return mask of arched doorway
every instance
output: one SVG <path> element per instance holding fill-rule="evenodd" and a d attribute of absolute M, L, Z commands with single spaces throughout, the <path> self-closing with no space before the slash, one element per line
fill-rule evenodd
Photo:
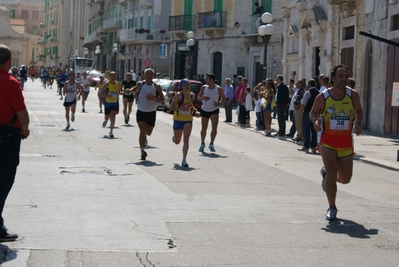
<path fill-rule="evenodd" d="M 213 73 L 215 74 L 216 80 L 218 80 L 221 86 L 222 82 L 222 70 L 223 54 L 220 52 L 215 52 L 213 55 Z"/>
<path fill-rule="evenodd" d="M 362 97 L 362 103 L 363 113 L 364 115 L 362 124 L 364 129 L 370 129 L 371 102 L 371 98 L 372 94 L 371 90 L 372 82 L 372 77 L 373 73 L 372 66 L 373 68 L 372 59 L 372 41 L 368 39 L 366 46 L 365 46 L 363 63 L 363 73 L 362 90 L 363 88 Z"/>

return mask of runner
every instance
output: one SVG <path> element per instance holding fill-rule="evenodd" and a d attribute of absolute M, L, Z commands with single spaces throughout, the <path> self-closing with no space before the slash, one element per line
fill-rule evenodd
<path fill-rule="evenodd" d="M 87 76 L 87 72 L 83 72 L 83 77 L 81 77 L 81 81 L 80 82 L 83 88 L 82 99 L 82 112 L 85 112 L 85 102 L 87 99 L 90 92 L 90 87 L 92 83 L 92 78 Z"/>
<path fill-rule="evenodd" d="M 99 102 L 100 112 L 101 114 L 102 112 L 102 107 L 104 103 L 104 97 L 102 95 L 101 90 L 104 84 L 105 84 L 104 80 L 104 76 L 102 75 L 100 75 L 99 78 L 100 79 L 99 82 L 98 81 L 95 87 L 95 91 L 96 90 L 98 89 L 98 93 L 97 94 Z"/>
<path fill-rule="evenodd" d="M 79 83 L 75 81 L 75 76 L 74 72 L 69 72 L 69 81 L 67 81 L 63 88 L 63 93 L 65 96 L 64 106 L 65 108 L 65 117 L 67 121 L 66 131 L 70 128 L 70 121 L 69 123 L 70 116 L 69 114 L 71 110 L 71 120 L 73 123 L 75 119 L 76 105 L 77 100 L 79 100 L 82 92 L 82 87 Z"/>
<path fill-rule="evenodd" d="M 22 90 L 24 90 L 24 85 L 27 80 L 27 71 L 25 65 L 21 65 L 21 67 L 18 72 L 19 78 L 19 79 L 21 86 Z"/>
<path fill-rule="evenodd" d="M 32 80 L 32 82 L 34 81 L 36 74 L 36 69 L 32 64 L 29 69 L 30 76 Z"/>
<path fill-rule="evenodd" d="M 113 131 L 115 124 L 116 115 L 119 113 L 119 96 L 121 89 L 121 85 L 116 79 L 116 72 L 110 72 L 109 79 L 103 86 L 101 90 L 102 97 L 105 97 L 104 104 L 104 109 L 105 119 L 102 125 L 105 128 L 109 119 L 111 121 L 110 125 L 110 129 L 109 138 L 114 138 Z"/>
<path fill-rule="evenodd" d="M 156 102 L 164 103 L 164 96 L 162 90 L 160 86 L 153 83 L 154 73 L 154 69 L 149 68 L 144 71 L 144 75 L 145 81 L 143 82 L 140 81 L 131 91 L 134 93 L 137 99 L 137 108 L 136 119 L 140 130 L 139 141 L 141 152 L 141 160 L 146 160 L 147 154 L 145 150 L 146 140 L 146 136 L 150 136 L 152 132 L 155 125 L 156 117 L 156 108 L 157 110 Z"/>
<path fill-rule="evenodd" d="M 174 134 L 172 140 L 177 146 L 180 142 L 184 132 L 183 142 L 183 146 L 182 151 L 183 152 L 182 167 L 189 167 L 189 166 L 186 160 L 189 147 L 189 139 L 191 134 L 192 128 L 193 115 L 199 117 L 200 115 L 194 107 L 193 104 L 193 99 L 195 99 L 195 94 L 190 92 L 190 85 L 189 80 L 185 78 L 179 82 L 179 91 L 173 99 L 170 107 L 174 112 L 173 118 L 174 122 L 173 126 Z"/>
<path fill-rule="evenodd" d="M 206 76 L 206 85 L 202 86 L 198 95 L 198 100 L 202 101 L 201 116 L 201 122 L 202 126 L 200 134 L 201 134 L 201 145 L 198 152 L 204 152 L 205 144 L 205 139 L 209 121 L 211 119 L 212 129 L 210 137 L 211 137 L 209 148 L 211 152 L 216 152 L 214 145 L 214 141 L 216 137 L 217 133 L 217 129 L 219 118 L 219 105 L 225 103 L 225 97 L 222 87 L 215 85 L 215 75 L 212 73 L 208 73 Z M 219 103 L 219 97 L 221 98 Z"/>
<path fill-rule="evenodd" d="M 132 80 L 133 76 L 132 73 L 128 72 L 127 74 L 126 72 L 126 79 L 121 82 L 123 90 L 123 113 L 125 120 L 125 124 L 128 124 L 130 119 L 130 115 L 132 111 L 132 108 L 134 99 L 133 95 L 129 89 L 135 87 L 136 83 L 136 82 Z"/>
<path fill-rule="evenodd" d="M 42 82 L 44 89 L 46 89 L 48 78 L 49 80 L 48 73 L 48 72 L 46 68 L 45 67 L 42 71 Z"/>
<path fill-rule="evenodd" d="M 58 92 L 57 92 L 60 96 L 60 100 L 64 99 L 63 98 L 63 89 L 64 85 L 68 79 L 68 75 L 64 72 L 65 71 L 59 70 L 57 75 L 56 78 L 58 90 Z"/>
<path fill-rule="evenodd" d="M 336 202 L 337 186 L 336 181 L 345 184 L 350 182 L 352 176 L 353 166 L 353 138 L 352 133 L 354 120 L 355 122 L 355 131 L 357 135 L 361 134 L 362 109 L 359 94 L 355 91 L 347 87 L 349 75 L 348 68 L 344 65 L 338 65 L 333 67 L 331 74 L 331 78 L 333 82 L 333 86 L 319 94 L 316 98 L 310 114 L 310 118 L 319 134 L 319 147 L 323 161 L 325 167 L 320 170 L 323 178 L 322 187 L 326 193 L 329 205 L 325 218 L 328 220 L 335 220 L 337 213 Z"/>
<path fill-rule="evenodd" d="M 49 68 L 48 73 L 49 79 L 48 84 L 50 85 L 50 89 L 52 89 L 52 86 L 54 81 L 55 71 L 51 68 Z"/>

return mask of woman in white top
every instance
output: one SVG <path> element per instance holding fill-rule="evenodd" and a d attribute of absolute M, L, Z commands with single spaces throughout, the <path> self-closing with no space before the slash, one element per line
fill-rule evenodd
<path fill-rule="evenodd" d="M 82 99 L 82 112 L 85 112 L 85 101 L 86 101 L 90 91 L 90 87 L 92 83 L 92 78 L 87 76 L 87 72 L 83 72 L 83 77 L 81 78 L 81 82 L 80 82 L 83 88 Z"/>

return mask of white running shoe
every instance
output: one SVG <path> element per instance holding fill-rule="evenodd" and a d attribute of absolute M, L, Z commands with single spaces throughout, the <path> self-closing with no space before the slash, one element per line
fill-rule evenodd
<path fill-rule="evenodd" d="M 326 220 L 334 220 L 336 219 L 337 211 L 338 211 L 336 207 L 332 207 L 328 208 L 328 209 L 325 216 Z"/>

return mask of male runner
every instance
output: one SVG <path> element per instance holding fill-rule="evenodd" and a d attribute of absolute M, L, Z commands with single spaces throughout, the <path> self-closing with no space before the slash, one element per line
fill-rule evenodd
<path fill-rule="evenodd" d="M 202 86 L 198 95 L 198 100 L 202 101 L 201 116 L 201 120 L 202 126 L 200 134 L 201 134 L 201 145 L 198 152 L 203 152 L 205 147 L 205 139 L 209 121 L 210 119 L 212 125 L 211 138 L 209 148 L 211 152 L 215 152 L 214 143 L 217 133 L 217 129 L 219 118 L 219 105 L 225 103 L 225 96 L 222 88 L 215 84 L 215 75 L 212 73 L 208 73 L 205 80 L 207 84 Z M 221 98 L 219 103 L 219 97 Z"/>
<path fill-rule="evenodd" d="M 359 95 L 357 92 L 347 87 L 349 75 L 348 68 L 344 65 L 338 65 L 333 67 L 331 74 L 331 78 L 334 86 L 325 90 L 317 96 L 310 114 L 310 118 L 319 134 L 319 147 L 324 165 L 321 172 L 323 178 L 322 187 L 327 196 L 329 207 L 325 216 L 327 220 L 332 220 L 336 219 L 337 212 L 336 203 L 337 186 L 336 181 L 345 184 L 350 182 L 352 176 L 353 166 L 353 138 L 352 133 L 354 120 L 355 122 L 355 131 L 358 136 L 362 133 L 361 123 L 363 114 Z"/>
<path fill-rule="evenodd" d="M 133 76 L 132 73 L 128 72 L 127 74 L 126 72 L 126 80 L 121 81 L 123 92 L 123 113 L 125 120 L 125 124 L 128 124 L 130 119 L 130 115 L 132 111 L 132 109 L 134 98 L 133 94 L 129 91 L 126 89 L 130 89 L 136 86 L 136 81 L 132 80 Z"/>
<path fill-rule="evenodd" d="M 66 128 L 67 130 L 70 128 L 70 124 L 69 120 L 70 118 L 69 114 L 71 110 L 71 120 L 73 123 L 75 119 L 76 105 L 77 100 L 79 100 L 82 92 L 82 88 L 80 84 L 79 83 L 75 81 L 75 76 L 74 72 L 69 72 L 69 76 L 68 74 L 69 80 L 64 85 L 63 89 L 63 93 L 65 96 L 64 104 L 63 104 L 65 108 L 65 117 L 67 121 L 67 124 Z"/>
<path fill-rule="evenodd" d="M 109 119 L 110 121 L 110 129 L 109 138 L 114 138 L 113 131 L 115 124 L 116 116 L 119 112 L 119 95 L 122 88 L 120 84 L 116 79 L 116 72 L 110 72 L 109 76 L 110 78 L 103 86 L 101 90 L 101 94 L 104 98 L 104 114 L 105 119 L 102 125 L 105 128 Z"/>
<path fill-rule="evenodd" d="M 141 160 L 146 160 L 147 154 L 144 148 L 147 140 L 146 135 L 150 136 L 152 132 L 155 125 L 156 117 L 156 111 L 157 107 L 156 102 L 164 103 L 164 97 L 161 86 L 153 84 L 154 73 L 154 69 L 149 68 L 144 71 L 144 82 L 139 82 L 134 88 L 126 90 L 134 93 L 137 99 L 137 108 L 136 119 L 140 130 L 139 141 L 141 152 Z"/>

